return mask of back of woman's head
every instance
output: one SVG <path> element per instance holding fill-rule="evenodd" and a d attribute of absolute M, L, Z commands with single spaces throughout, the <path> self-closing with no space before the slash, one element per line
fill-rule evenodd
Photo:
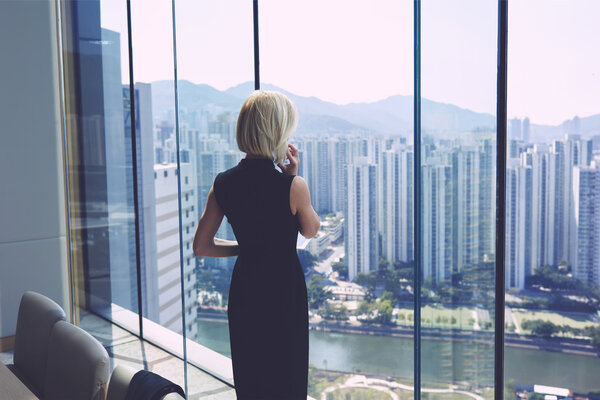
<path fill-rule="evenodd" d="M 257 90 L 247 98 L 241 108 L 238 118 L 236 132 L 236 140 L 240 150 L 250 155 L 272 159 L 277 163 L 282 162 L 285 158 L 287 147 L 287 141 L 296 128 L 298 117 L 295 105 L 284 95 L 278 92 Z"/>

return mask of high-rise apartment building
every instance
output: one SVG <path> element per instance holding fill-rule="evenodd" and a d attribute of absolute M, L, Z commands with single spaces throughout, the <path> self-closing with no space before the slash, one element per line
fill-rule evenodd
<path fill-rule="evenodd" d="M 378 176 L 379 185 L 381 189 L 378 195 L 378 206 L 383 208 L 379 227 L 381 234 L 381 255 L 391 262 L 401 261 L 408 262 L 413 259 L 413 205 L 414 201 L 413 194 L 413 152 L 408 147 L 398 145 L 389 150 L 383 151 L 378 166 L 382 171 Z"/>
<path fill-rule="evenodd" d="M 423 195 L 422 200 L 423 222 L 423 278 L 433 283 L 437 283 L 450 277 L 452 270 L 452 249 L 453 241 L 449 239 L 452 237 L 452 212 L 453 208 L 452 201 L 453 195 L 452 168 L 445 156 L 440 155 L 433 157 L 429 157 L 422 169 L 422 175 Z"/>
<path fill-rule="evenodd" d="M 377 268 L 379 254 L 377 218 L 377 201 L 376 197 L 377 179 L 377 166 L 369 162 L 367 158 L 360 157 L 347 166 L 348 176 L 348 184 L 347 211 L 345 219 L 346 256 L 350 280 L 354 279 L 359 273 L 366 273 Z"/>
<path fill-rule="evenodd" d="M 181 296 L 181 279 L 180 262 L 184 265 L 183 278 L 185 300 L 186 326 L 186 334 L 191 338 L 195 338 L 197 331 L 196 318 L 197 314 L 195 261 L 192 247 L 197 219 L 197 204 L 196 197 L 197 189 L 193 177 L 194 172 L 191 164 L 181 164 L 181 243 L 179 227 L 179 202 L 176 164 L 158 164 L 154 166 L 155 178 L 156 208 L 156 233 L 158 289 L 157 297 L 158 303 L 158 323 L 176 332 L 182 333 Z M 184 259 L 180 261 L 180 248 Z"/>
<path fill-rule="evenodd" d="M 525 278 L 532 274 L 532 215 L 531 211 L 532 205 L 532 166 L 520 164 L 517 159 L 512 159 L 512 165 L 507 165 L 506 178 L 506 258 L 505 263 L 506 287 L 513 287 L 521 289 L 525 288 Z"/>
<path fill-rule="evenodd" d="M 572 265 L 574 276 L 587 284 L 598 287 L 600 283 L 600 169 L 595 162 L 590 166 L 576 166 L 573 170 L 573 184 L 572 189 L 574 218 L 573 222 L 574 242 Z"/>
<path fill-rule="evenodd" d="M 317 211 L 321 213 L 328 213 L 333 212 L 333 192 L 332 187 L 333 179 L 333 160 L 334 140 L 323 139 L 316 142 L 316 163 L 313 169 L 314 176 L 316 179 L 316 187 L 317 189 L 315 202 Z"/>
<path fill-rule="evenodd" d="M 452 235 L 453 261 L 455 270 L 460 270 L 466 266 L 477 264 L 480 260 L 480 238 L 479 229 L 480 217 L 479 213 L 480 187 L 479 181 L 480 175 L 480 158 L 479 151 L 476 147 L 468 146 L 460 146 L 451 152 L 453 180 L 456 184 L 453 193 L 453 231 Z"/>
<path fill-rule="evenodd" d="M 479 188 L 478 210 L 479 216 L 479 260 L 490 260 L 494 259 L 495 249 L 496 215 L 496 140 L 488 139 L 482 139 L 478 147 L 479 155 L 479 172 L 478 176 Z"/>

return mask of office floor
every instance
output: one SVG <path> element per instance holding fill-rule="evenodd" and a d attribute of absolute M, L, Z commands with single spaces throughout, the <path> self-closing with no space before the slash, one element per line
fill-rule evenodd
<path fill-rule="evenodd" d="M 184 364 L 182 360 L 147 342 L 142 341 L 133 335 L 101 318 L 91 314 L 81 315 L 81 327 L 101 342 L 109 354 L 112 370 L 116 364 L 126 365 L 138 369 L 147 369 L 160 375 L 184 387 Z M 199 369 L 188 364 L 188 399 L 227 400 L 236 399 L 235 392 L 233 388 Z M 12 362 L 13 357 L 12 352 L 0 353 L 0 362 L 7 364 Z"/>

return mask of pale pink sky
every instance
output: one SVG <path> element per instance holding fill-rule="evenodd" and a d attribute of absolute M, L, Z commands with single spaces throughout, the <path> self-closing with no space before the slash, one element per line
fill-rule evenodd
<path fill-rule="evenodd" d="M 413 0 L 373 0 L 368 2 L 355 0 L 305 0 L 301 1 L 259 0 L 260 18 L 261 81 L 271 83 L 299 95 L 316 97 L 339 104 L 376 101 L 395 94 L 412 95 L 413 87 Z M 600 1 L 592 0 L 518 0 L 509 3 L 508 116 L 529 116 L 534 123 L 557 124 L 575 115 L 586 116 L 600 112 Z M 476 111 L 494 113 L 496 105 L 497 5 L 496 0 L 422 0 L 422 94 L 425 98 L 453 104 Z M 221 90 L 253 79 L 252 4 L 251 0 L 176 0 L 178 67 L 179 78 L 210 85 Z M 135 81 L 150 81 L 173 78 L 171 0 L 132 0 Z M 119 0 L 102 0 L 102 26 L 121 32 L 123 70 L 127 72 L 126 26 L 124 2 Z"/>

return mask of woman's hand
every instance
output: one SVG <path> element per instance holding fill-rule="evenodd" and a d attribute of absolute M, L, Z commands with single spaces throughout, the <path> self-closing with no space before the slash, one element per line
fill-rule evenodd
<path fill-rule="evenodd" d="M 292 144 L 288 144 L 288 148 L 286 152 L 286 159 L 289 160 L 289 164 L 285 165 L 281 162 L 278 165 L 281 169 L 283 173 L 290 175 L 297 175 L 300 161 L 298 149 Z"/>

